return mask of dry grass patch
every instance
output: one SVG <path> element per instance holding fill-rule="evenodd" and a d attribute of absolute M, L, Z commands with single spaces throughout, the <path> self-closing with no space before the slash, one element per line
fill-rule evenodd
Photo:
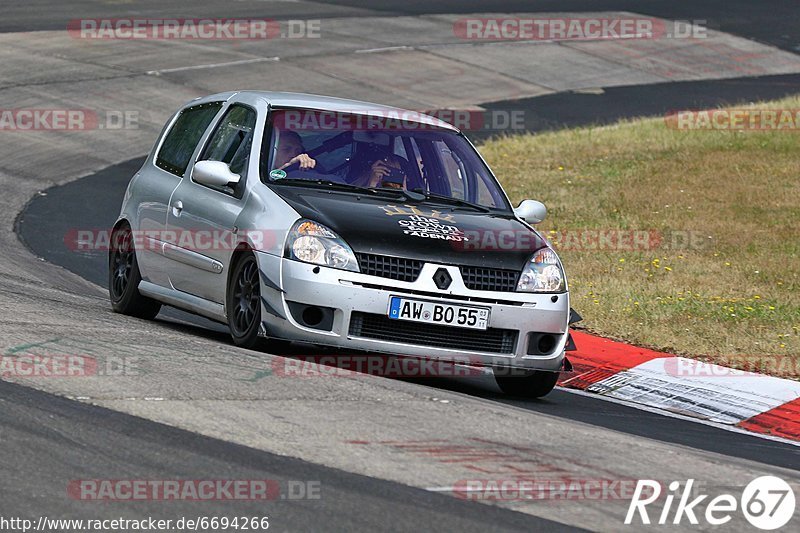
<path fill-rule="evenodd" d="M 764 364 L 766 371 L 797 378 L 800 371 L 800 198 L 800 132 L 680 131 L 666 128 L 663 118 L 623 121 L 617 125 L 493 139 L 479 147 L 515 203 L 529 197 L 547 203 L 549 217 L 540 227 L 544 235 L 555 239 L 569 277 L 573 306 L 584 316 L 586 328 L 600 334 L 659 349 L 731 364 L 729 356 L 747 356 Z M 618 230 L 648 230 L 661 237 L 660 246 L 642 250 L 580 250 L 573 238 L 584 230 Z M 773 108 L 800 108 L 800 97 L 758 105 Z M 789 356 L 795 364 L 771 369 L 777 356 Z M 685 243 L 687 234 L 694 236 L 694 243 Z M 565 235 L 573 241 L 559 243 Z"/>

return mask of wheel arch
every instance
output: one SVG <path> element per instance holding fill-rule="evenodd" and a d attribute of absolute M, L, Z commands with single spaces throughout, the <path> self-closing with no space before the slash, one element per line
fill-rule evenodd
<path fill-rule="evenodd" d="M 245 255 L 254 253 L 253 247 L 249 243 L 245 242 L 240 242 L 233 251 L 230 258 L 228 271 L 226 278 L 226 286 L 230 284 L 231 278 L 234 268 L 235 264 Z"/>
<path fill-rule="evenodd" d="M 130 222 L 127 217 L 119 217 L 112 227 L 108 237 L 108 251 L 109 261 L 115 247 L 114 236 L 118 230 L 124 226 L 127 226 L 132 232 L 132 226 Z"/>
<path fill-rule="evenodd" d="M 236 265 L 240 259 L 248 254 L 255 255 L 253 247 L 248 242 L 244 241 L 239 243 L 233 251 L 230 258 L 226 275 L 224 307 L 226 316 L 228 312 L 228 292 L 230 288 L 232 280 L 232 276 Z"/>
<path fill-rule="evenodd" d="M 128 225 L 128 227 L 132 227 L 131 223 L 127 216 L 121 216 L 123 217 L 119 217 L 112 227 L 112 232 L 116 231 L 117 230 L 124 225 Z"/>

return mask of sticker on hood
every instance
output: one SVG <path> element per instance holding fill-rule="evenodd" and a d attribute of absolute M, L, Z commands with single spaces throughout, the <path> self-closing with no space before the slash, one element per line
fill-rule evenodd
<path fill-rule="evenodd" d="M 404 234 L 417 237 L 462 242 L 468 241 L 463 231 L 454 224 L 456 218 L 450 213 L 442 214 L 440 210 L 425 210 L 412 205 L 399 206 L 395 205 L 387 205 L 382 208 L 388 216 L 401 216 L 398 222 Z"/>

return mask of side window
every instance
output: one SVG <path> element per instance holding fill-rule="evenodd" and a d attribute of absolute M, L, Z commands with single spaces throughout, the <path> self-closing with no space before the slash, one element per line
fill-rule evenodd
<path fill-rule="evenodd" d="M 251 150 L 256 119 L 256 112 L 249 107 L 234 104 L 230 107 L 214 132 L 200 160 L 222 161 L 228 164 L 231 171 L 236 174 L 240 174 L 242 178 L 234 189 L 230 187 L 220 187 L 215 189 L 238 196 L 243 190 Z"/>
<path fill-rule="evenodd" d="M 164 139 L 156 159 L 156 166 L 179 176 L 183 176 L 196 147 L 202 136 L 223 104 L 219 102 L 213 102 L 196 106 L 183 110 Z"/>
<path fill-rule="evenodd" d="M 448 183 L 450 191 L 450 196 L 460 199 L 466 199 L 466 189 L 465 178 L 466 170 L 460 158 L 442 141 L 436 141 L 434 144 L 440 159 L 444 176 Z"/>
<path fill-rule="evenodd" d="M 477 177 L 476 181 L 477 183 L 477 202 L 482 205 L 489 206 L 494 206 L 496 207 L 502 205 L 502 201 L 494 197 L 491 192 L 486 183 L 486 179 L 481 172 Z"/>

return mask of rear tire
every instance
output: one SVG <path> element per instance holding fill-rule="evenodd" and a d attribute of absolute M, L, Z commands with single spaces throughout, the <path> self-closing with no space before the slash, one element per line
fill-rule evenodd
<path fill-rule="evenodd" d="M 559 372 L 534 371 L 533 373 L 523 376 L 495 376 L 495 380 L 502 391 L 507 395 L 528 398 L 540 398 L 545 396 L 551 392 L 555 386 L 559 376 Z"/>
<path fill-rule="evenodd" d="M 238 258 L 234 265 L 226 297 L 226 307 L 228 324 L 234 344 L 249 349 L 254 349 L 260 344 L 259 331 L 261 323 L 260 273 L 255 256 L 249 252 Z"/>
<path fill-rule="evenodd" d="M 144 319 L 153 319 L 160 311 L 161 303 L 142 295 L 138 289 L 141 278 L 133 242 L 131 229 L 127 224 L 123 224 L 112 232 L 109 255 L 109 279 L 108 284 L 110 301 L 115 312 Z"/>

